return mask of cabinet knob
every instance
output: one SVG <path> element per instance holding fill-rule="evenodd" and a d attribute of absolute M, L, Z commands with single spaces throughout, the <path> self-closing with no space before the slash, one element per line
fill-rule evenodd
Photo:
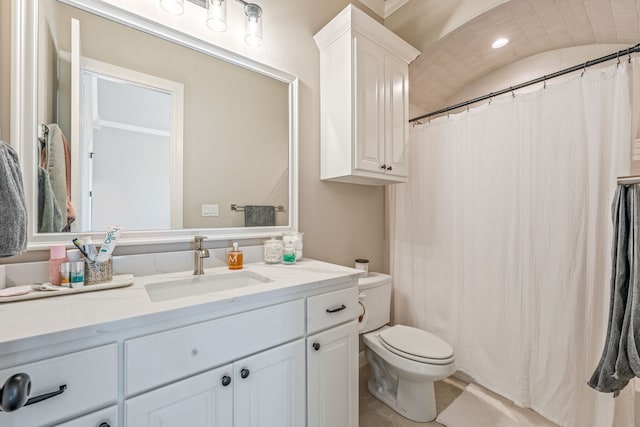
<path fill-rule="evenodd" d="M 316 342 L 315 341 L 312 345 L 313 349 L 316 351 L 318 351 L 319 350 L 321 346 L 320 343 Z"/>
<path fill-rule="evenodd" d="M 392 170 L 392 166 L 388 166 L 386 169 L 390 171 Z"/>
<path fill-rule="evenodd" d="M 106 422 L 102 422 L 97 426 L 100 427 L 111 427 L 110 423 Z"/>
<path fill-rule="evenodd" d="M 380 166 L 380 169 L 386 169 L 386 164 L 384 164 Z"/>
<path fill-rule="evenodd" d="M 19 409 L 24 406 L 28 399 L 31 389 L 31 380 L 29 375 L 24 373 L 17 373 L 7 379 L 0 390 L 0 409 L 5 412 L 11 412 Z"/>
<path fill-rule="evenodd" d="M 250 374 L 250 370 L 245 368 L 242 368 L 240 372 L 241 378 L 246 379 Z"/>
<path fill-rule="evenodd" d="M 226 387 L 227 386 L 231 383 L 231 379 L 228 375 L 224 375 L 226 376 L 223 376 L 221 381 L 222 385 Z"/>

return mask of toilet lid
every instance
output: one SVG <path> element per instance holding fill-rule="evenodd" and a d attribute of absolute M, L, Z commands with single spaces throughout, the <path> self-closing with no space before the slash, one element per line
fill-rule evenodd
<path fill-rule="evenodd" d="M 422 358 L 435 360 L 450 359 L 453 355 L 453 348 L 443 340 L 436 336 L 428 332 L 415 328 L 402 325 L 397 325 L 380 332 L 379 337 L 384 343 L 400 352 L 415 356 Z"/>

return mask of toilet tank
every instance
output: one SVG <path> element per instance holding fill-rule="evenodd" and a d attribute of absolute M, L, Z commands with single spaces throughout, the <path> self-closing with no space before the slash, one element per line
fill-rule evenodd
<path fill-rule="evenodd" d="M 389 323 L 390 319 L 391 288 L 392 278 L 390 275 L 379 273 L 369 273 L 367 278 L 359 278 L 359 300 L 360 304 L 359 329 L 359 333 L 365 333 L 379 328 Z"/>

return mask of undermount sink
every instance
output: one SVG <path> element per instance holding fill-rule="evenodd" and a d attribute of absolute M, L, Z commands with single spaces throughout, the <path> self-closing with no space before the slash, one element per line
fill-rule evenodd
<path fill-rule="evenodd" d="M 181 279 L 175 279 L 168 281 L 147 284 L 145 288 L 149 297 L 152 302 L 156 302 L 212 293 L 272 282 L 273 280 L 250 271 L 240 271 L 238 272 L 211 274 L 207 274 Z"/>

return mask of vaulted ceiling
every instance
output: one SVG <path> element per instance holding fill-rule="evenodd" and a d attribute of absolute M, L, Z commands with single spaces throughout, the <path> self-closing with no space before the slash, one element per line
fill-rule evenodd
<path fill-rule="evenodd" d="M 523 58 L 550 50 L 575 46 L 595 44 L 623 43 L 631 46 L 640 42 L 640 0 L 410 0 L 409 2 L 385 20 L 385 25 L 423 52 L 410 66 L 410 103 L 427 112 L 444 107 L 453 95 L 473 81 L 491 72 Z M 498 37 L 510 38 L 510 43 L 502 49 L 492 49 L 490 45 Z M 475 8 L 469 6 L 475 1 Z"/>

